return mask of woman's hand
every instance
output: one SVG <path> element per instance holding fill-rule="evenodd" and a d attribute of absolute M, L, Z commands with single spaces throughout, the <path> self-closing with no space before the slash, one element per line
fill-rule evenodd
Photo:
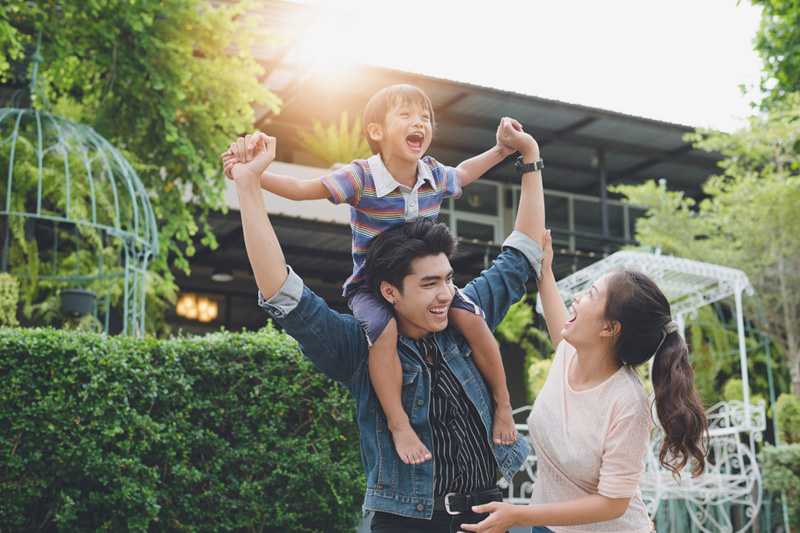
<path fill-rule="evenodd" d="M 554 254 L 552 244 L 551 232 L 548 228 L 545 232 L 543 240 L 543 244 L 542 248 L 543 252 L 543 257 L 541 263 L 541 267 L 542 271 L 552 271 L 552 263 Z"/>
<path fill-rule="evenodd" d="M 490 513 L 490 516 L 477 524 L 462 524 L 461 529 L 468 531 L 482 533 L 504 533 L 512 527 L 518 525 L 517 518 L 521 510 L 528 506 L 518 506 L 500 502 L 492 502 L 484 505 L 473 506 L 472 510 L 476 513 Z"/>

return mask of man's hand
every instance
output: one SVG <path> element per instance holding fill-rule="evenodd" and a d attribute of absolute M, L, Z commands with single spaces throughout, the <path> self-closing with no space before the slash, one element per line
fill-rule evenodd
<path fill-rule="evenodd" d="M 261 132 L 256 132 L 239 138 L 236 142 L 231 144 L 229 151 L 232 159 L 228 159 L 230 164 L 225 167 L 225 174 L 237 182 L 246 182 L 252 179 L 258 183 L 262 174 L 275 158 L 276 139 Z M 232 163 L 233 159 L 237 162 Z"/>

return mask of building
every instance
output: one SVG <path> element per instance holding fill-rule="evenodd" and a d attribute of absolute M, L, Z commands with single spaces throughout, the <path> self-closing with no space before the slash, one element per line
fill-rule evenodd
<path fill-rule="evenodd" d="M 271 168 L 276 172 L 312 179 L 328 173 L 297 142 L 296 128 L 310 129 L 314 119 L 326 125 L 338 122 L 343 110 L 352 118 L 360 115 L 368 99 L 381 88 L 398 82 L 418 85 L 430 95 L 435 108 L 437 131 L 428 154 L 452 166 L 494 145 L 497 125 L 502 116 L 513 116 L 538 140 L 545 163 L 544 178 L 548 226 L 552 228 L 557 257 L 554 264 L 559 278 L 593 262 L 627 244 L 634 244 L 634 222 L 645 210 L 623 203 L 605 190 L 608 185 L 661 180 L 693 197 L 702 196 L 701 185 L 714 171 L 720 156 L 696 150 L 682 137 L 694 128 L 474 85 L 371 66 L 347 64 L 303 73 L 302 79 L 291 79 L 285 72 L 292 69 L 276 58 L 274 63 L 266 62 L 268 73 L 265 83 L 285 101 L 278 116 L 259 109 L 257 127 L 278 138 L 277 160 Z M 287 260 L 313 290 L 328 300 L 332 306 L 346 313 L 346 300 L 340 296 L 341 285 L 351 272 L 349 214 L 347 206 L 334 206 L 327 201 L 293 202 L 267 194 L 267 207 Z M 218 305 L 217 318 L 203 324 L 173 315 L 169 322 L 189 332 L 260 327 L 264 317 L 254 312 L 255 286 L 246 257 L 237 208 L 239 202 L 231 186 L 226 197 L 230 213 L 212 215 L 210 222 L 221 245 L 217 251 L 200 248 L 192 263 L 191 278 L 176 272 L 181 290 L 209 298 Z M 460 237 L 462 252 L 454 261 L 457 283 L 463 283 L 478 274 L 499 251 L 499 244 L 512 229 L 520 187 L 512 156 L 465 189 L 461 198 L 444 202 L 440 216 Z"/>

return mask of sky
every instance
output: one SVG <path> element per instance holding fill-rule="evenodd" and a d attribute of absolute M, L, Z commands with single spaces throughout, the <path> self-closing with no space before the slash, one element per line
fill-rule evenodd
<path fill-rule="evenodd" d="M 320 63 L 339 60 L 367 63 L 696 127 L 708 127 L 731 131 L 744 125 L 744 118 L 753 113 L 749 104 L 755 98 L 762 63 L 752 44 L 760 20 L 760 10 L 744 0 L 680 0 L 408 0 L 401 2 L 382 0 L 336 0 L 335 8 L 349 13 L 350 21 L 328 20 L 318 21 L 304 46 Z M 333 6 L 328 0 L 297 0 L 302 3 Z M 743 96 L 741 84 L 750 90 Z"/>

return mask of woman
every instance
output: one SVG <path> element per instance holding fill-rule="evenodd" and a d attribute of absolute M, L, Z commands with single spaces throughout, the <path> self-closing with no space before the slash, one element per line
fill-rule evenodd
<path fill-rule="evenodd" d="M 659 462 L 676 475 L 689 464 L 694 478 L 705 470 L 707 424 L 703 404 L 693 389 L 694 380 L 686 345 L 670 315 L 669 301 L 649 277 L 633 270 L 621 270 L 605 274 L 587 290 L 575 295 L 570 314 L 560 297 L 552 270 L 552 241 L 548 230 L 544 235 L 544 257 L 539 288 L 547 325 L 556 353 L 544 387 L 537 398 L 527 423 L 538 460 L 538 475 L 529 506 L 516 506 L 497 502 L 474 507 L 476 513 L 492 513 L 479 524 L 461 526 L 464 530 L 485 533 L 500 533 L 514 526 L 534 526 L 532 532 L 618 532 L 649 533 L 652 528 L 638 485 L 644 470 L 644 461 L 651 424 L 651 413 L 643 383 L 634 368 L 654 357 L 651 375 L 658 423 L 663 428 Z"/>

